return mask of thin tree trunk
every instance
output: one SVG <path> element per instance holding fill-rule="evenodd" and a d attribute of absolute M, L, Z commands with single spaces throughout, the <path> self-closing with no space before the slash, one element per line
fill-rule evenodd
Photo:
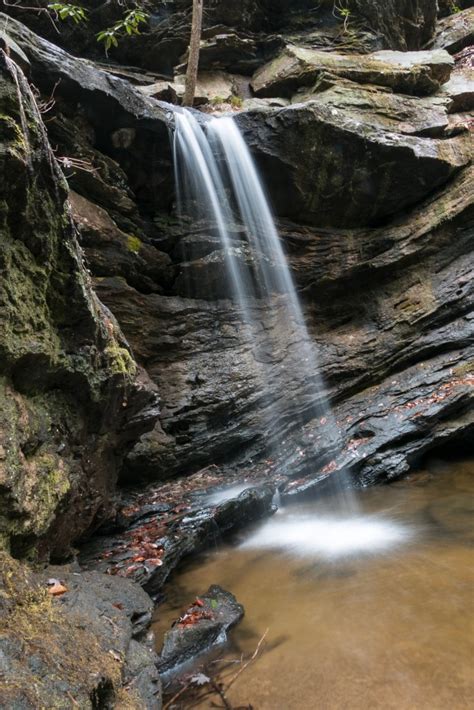
<path fill-rule="evenodd" d="M 203 5 L 203 0 L 193 0 L 193 9 L 191 35 L 189 47 L 188 58 L 183 105 L 188 106 L 193 106 L 197 80 L 202 27 Z"/>

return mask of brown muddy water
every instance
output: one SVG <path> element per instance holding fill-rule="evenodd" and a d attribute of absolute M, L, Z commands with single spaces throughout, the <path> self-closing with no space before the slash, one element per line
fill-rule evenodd
<path fill-rule="evenodd" d="M 447 463 L 432 461 L 425 470 L 395 484 L 367 489 L 357 493 L 358 510 L 349 515 L 337 511 L 337 501 L 331 497 L 287 508 L 228 544 L 193 559 L 166 587 L 167 601 L 157 609 L 154 627 L 159 640 L 185 606 L 215 582 L 232 592 L 246 609 L 244 620 L 232 631 L 223 656 L 233 659 L 252 653 L 265 630 L 269 628 L 263 651 L 227 694 L 233 706 L 252 704 L 253 710 L 462 710 L 474 707 L 474 461 Z M 212 708 L 211 699 L 193 707 Z"/>

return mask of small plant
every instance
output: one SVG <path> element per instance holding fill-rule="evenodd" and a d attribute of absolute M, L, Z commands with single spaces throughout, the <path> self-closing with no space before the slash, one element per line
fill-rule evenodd
<path fill-rule="evenodd" d="M 48 4 L 48 9 L 56 13 L 62 21 L 63 20 L 71 19 L 77 24 L 81 22 L 87 21 L 86 10 L 82 7 L 77 5 L 66 3 L 55 2 L 55 3 Z"/>
<path fill-rule="evenodd" d="M 238 109 L 242 108 L 243 104 L 243 100 L 240 96 L 233 95 L 231 98 L 230 102 L 232 107 L 236 109 Z"/>
<path fill-rule="evenodd" d="M 344 0 L 335 0 L 333 7 L 333 15 L 339 19 L 343 19 L 343 31 L 347 32 L 348 28 L 348 24 L 351 17 L 351 13 L 350 9 L 343 4 Z"/>
<path fill-rule="evenodd" d="M 210 103 L 214 106 L 220 105 L 226 103 L 226 101 L 222 96 L 218 95 L 212 98 Z"/>

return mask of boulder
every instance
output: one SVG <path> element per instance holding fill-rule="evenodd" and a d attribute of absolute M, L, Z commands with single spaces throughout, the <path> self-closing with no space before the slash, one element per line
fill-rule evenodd
<path fill-rule="evenodd" d="M 447 111 L 451 106 L 451 99 L 446 96 L 414 97 L 402 95 L 370 85 L 362 85 L 348 81 L 338 80 L 328 89 L 314 93 L 302 90 L 293 96 L 292 103 L 312 101 L 321 106 L 327 106 L 341 114 L 357 121 L 362 125 L 401 134 L 423 136 L 442 137 L 448 125 Z M 450 82 L 442 86 L 444 94 Z"/>
<path fill-rule="evenodd" d="M 442 185 L 461 167 L 469 162 L 469 153 L 464 138 L 433 139 L 396 132 L 394 124 L 385 125 L 383 120 L 365 123 L 342 110 L 315 101 L 280 109 L 259 110 L 237 114 L 236 120 L 262 171 L 279 215 L 322 226 L 352 227 L 373 224 L 414 204 Z M 344 195 L 344 209 L 341 211 L 341 196 Z"/>
<path fill-rule="evenodd" d="M 194 105 L 201 105 L 211 103 L 223 103 L 230 102 L 234 94 L 234 80 L 232 76 L 221 71 L 211 71 L 207 72 L 200 72 L 197 79 L 195 95 L 194 101 Z M 185 85 L 185 75 L 177 75 L 174 81 L 174 88 L 178 99 L 181 100 L 184 95 Z"/>
<path fill-rule="evenodd" d="M 431 47 L 446 50 L 450 53 L 454 54 L 467 47 L 474 44 L 474 8 L 473 7 L 451 14 L 438 22 L 435 35 Z"/>
<path fill-rule="evenodd" d="M 449 113 L 468 112 L 474 111 L 474 68 L 458 68 L 452 74 L 450 80 L 441 87 L 441 94 L 445 95 L 450 99 Z"/>
<path fill-rule="evenodd" d="M 380 51 L 365 55 L 336 54 L 289 45 L 278 57 L 259 69 L 252 78 L 251 86 L 256 95 L 260 97 L 282 96 L 288 98 L 303 86 L 312 86 L 329 74 L 364 84 L 374 84 L 391 88 L 396 92 L 423 96 L 434 93 L 442 83 L 447 81 L 454 63 L 447 52 L 440 50 L 417 52 Z"/>
<path fill-rule="evenodd" d="M 217 585 L 212 585 L 203 596 L 197 597 L 195 602 L 185 611 L 175 623 L 171 630 L 165 634 L 163 646 L 161 650 L 158 666 L 160 672 L 169 672 L 187 661 L 194 660 L 214 646 L 225 644 L 227 631 L 238 623 L 244 615 L 244 610 L 231 593 L 226 591 Z"/>

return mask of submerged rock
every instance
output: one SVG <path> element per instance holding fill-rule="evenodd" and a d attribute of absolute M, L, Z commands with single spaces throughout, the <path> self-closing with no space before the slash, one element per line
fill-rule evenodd
<path fill-rule="evenodd" d="M 195 602 L 187 609 L 175 623 L 172 629 L 165 634 L 163 646 L 159 656 L 158 667 L 161 673 L 168 673 L 187 661 L 193 660 L 214 646 L 225 643 L 228 630 L 240 621 L 244 614 L 244 607 L 237 602 L 234 596 L 217 585 L 212 585 L 203 596 L 197 597 Z"/>

